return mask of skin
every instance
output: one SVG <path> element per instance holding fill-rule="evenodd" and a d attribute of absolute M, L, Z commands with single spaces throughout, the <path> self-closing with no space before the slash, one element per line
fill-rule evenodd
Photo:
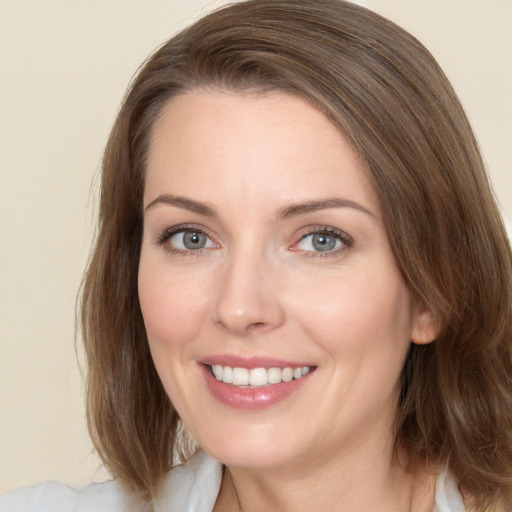
<path fill-rule="evenodd" d="M 238 498 L 244 510 L 317 511 L 430 510 L 433 502 L 433 478 L 427 474 L 409 477 L 392 460 L 392 425 L 399 392 L 399 378 L 410 343 L 428 343 L 436 336 L 432 314 L 416 303 L 397 266 L 382 223 L 380 206 L 363 164 L 349 143 L 324 115 L 300 98 L 281 93 L 257 95 L 195 90 L 170 100 L 154 126 L 148 157 L 144 204 L 144 230 L 139 272 L 139 297 L 153 358 L 164 387 L 191 434 L 208 453 L 228 466 L 215 510 L 238 510 Z M 262 410 L 241 410 L 221 403 L 209 392 L 199 361 L 217 354 L 275 357 L 317 367 L 304 385 L 284 401 Z M 183 225 L 208 234 L 204 249 L 186 250 L 181 232 L 164 239 L 170 228 Z M 327 230 L 336 240 L 334 249 L 320 253 L 311 242 L 314 230 Z M 209 210 L 195 208 L 183 201 L 172 204 L 161 199 L 164 195 L 185 198 L 208 206 Z M 316 208 L 289 209 L 291 205 L 335 199 L 343 201 Z"/>

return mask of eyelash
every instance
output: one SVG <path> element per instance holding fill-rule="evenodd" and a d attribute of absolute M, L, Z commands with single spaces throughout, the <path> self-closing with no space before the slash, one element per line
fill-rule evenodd
<path fill-rule="evenodd" d="M 320 251 L 302 251 L 304 256 L 312 258 L 320 258 L 339 257 L 341 252 L 351 248 L 355 241 L 346 233 L 330 226 L 319 226 L 312 228 L 310 227 L 306 228 L 304 233 L 297 242 L 294 243 L 292 247 L 296 247 L 297 246 L 308 237 L 316 235 L 325 235 L 334 238 L 341 243 L 341 247 L 332 250 Z M 291 249 L 299 252 L 301 249 Z"/>
<path fill-rule="evenodd" d="M 156 243 L 164 248 L 168 253 L 172 254 L 183 255 L 200 256 L 204 254 L 204 251 L 210 248 L 202 248 L 191 250 L 181 249 L 173 247 L 171 244 L 167 243 L 172 237 L 180 233 L 185 233 L 187 232 L 201 234 L 205 235 L 208 239 L 212 240 L 207 231 L 196 226 L 192 225 L 179 225 L 164 230 L 156 239 Z"/>
<path fill-rule="evenodd" d="M 354 243 L 353 239 L 346 233 L 330 226 L 305 227 L 304 233 L 300 236 L 299 240 L 292 245 L 290 250 L 297 252 L 302 252 L 306 257 L 317 258 L 336 257 L 341 252 L 352 247 Z M 175 248 L 167 242 L 175 235 L 188 232 L 193 233 L 203 234 L 210 240 L 212 240 L 207 231 L 194 225 L 179 225 L 164 230 L 156 239 L 156 244 L 162 246 L 170 254 L 199 256 L 212 247 L 207 247 L 191 250 Z M 315 235 L 325 235 L 330 237 L 334 237 L 337 241 L 341 242 L 342 246 L 333 250 L 319 251 L 307 251 L 294 248 L 307 238 Z"/>

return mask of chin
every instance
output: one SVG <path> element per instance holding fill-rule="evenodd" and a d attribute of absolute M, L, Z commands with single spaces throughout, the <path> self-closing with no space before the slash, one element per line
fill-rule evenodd
<path fill-rule="evenodd" d="M 200 446 L 212 457 L 222 463 L 230 467 L 237 467 L 251 469 L 269 469 L 285 465 L 292 462 L 292 459 L 297 457 L 297 448 L 283 442 L 282 436 L 277 435 L 273 435 L 270 439 L 266 436 L 261 434 L 251 436 L 246 433 L 239 436 L 230 434 L 225 436 L 220 436 L 213 438 L 208 437 L 199 441 Z"/>

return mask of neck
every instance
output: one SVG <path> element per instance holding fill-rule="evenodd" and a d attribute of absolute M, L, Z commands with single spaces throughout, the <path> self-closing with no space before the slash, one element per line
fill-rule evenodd
<path fill-rule="evenodd" d="M 254 512 L 264 510 L 274 510 L 282 512 L 315 512 L 319 510 L 327 512 L 337 512 L 341 511 L 362 512 L 374 511 L 385 512 L 430 512 L 433 507 L 435 480 L 434 476 L 425 470 L 413 476 L 406 473 L 398 464 L 394 464 L 391 455 L 387 458 L 382 457 L 382 452 L 374 457 L 362 459 L 356 455 L 336 460 L 335 464 L 322 463 L 313 467 L 300 465 L 290 468 L 256 470 L 244 468 L 226 468 L 215 512 Z"/>

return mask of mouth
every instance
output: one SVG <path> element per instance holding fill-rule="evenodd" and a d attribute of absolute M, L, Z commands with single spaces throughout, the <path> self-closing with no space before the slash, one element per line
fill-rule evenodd
<path fill-rule="evenodd" d="M 255 389 L 268 387 L 301 379 L 315 369 L 311 366 L 294 367 L 288 366 L 283 368 L 279 367 L 262 367 L 249 369 L 241 367 L 222 366 L 218 364 L 206 365 L 210 372 L 217 381 L 232 385 L 232 386 L 244 389 Z"/>
<path fill-rule="evenodd" d="M 305 361 L 301 363 L 263 356 L 242 357 L 226 354 L 212 355 L 200 361 L 199 367 L 204 376 L 207 389 L 216 400 L 232 408 L 250 410 L 262 410 L 285 401 L 307 385 L 317 372 L 317 366 L 307 365 Z"/>

